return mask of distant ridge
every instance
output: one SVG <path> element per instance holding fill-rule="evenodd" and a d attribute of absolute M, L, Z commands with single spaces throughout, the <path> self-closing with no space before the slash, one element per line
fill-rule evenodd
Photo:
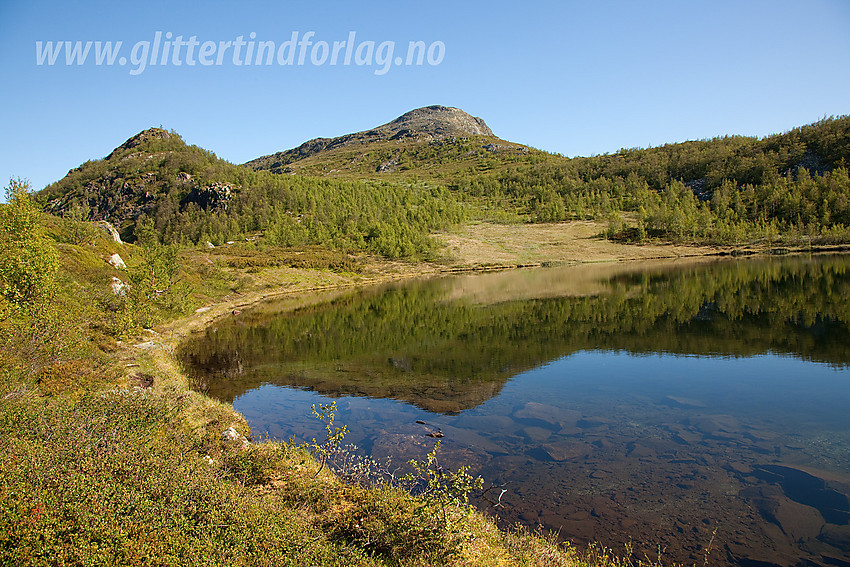
<path fill-rule="evenodd" d="M 308 141 L 295 148 L 260 157 L 244 164 L 256 170 L 266 169 L 280 174 L 284 166 L 320 153 L 353 146 L 364 146 L 381 142 L 396 141 L 429 142 L 451 139 L 466 138 L 474 136 L 495 137 L 492 131 L 482 119 L 471 115 L 458 108 L 438 105 L 433 105 L 412 110 L 385 124 L 372 129 L 332 138 L 316 138 Z"/>

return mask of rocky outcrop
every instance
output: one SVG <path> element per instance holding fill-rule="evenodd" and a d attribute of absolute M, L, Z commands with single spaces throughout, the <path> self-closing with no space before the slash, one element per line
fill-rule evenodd
<path fill-rule="evenodd" d="M 204 211 L 227 210 L 229 202 L 233 196 L 234 186 L 229 183 L 215 182 L 210 185 L 201 187 L 195 187 L 189 192 L 184 201 L 184 204 L 191 203 L 197 204 Z"/>
<path fill-rule="evenodd" d="M 478 136 L 494 137 L 493 132 L 481 118 L 472 116 L 458 108 L 435 105 L 410 111 L 390 122 L 372 129 L 333 138 L 315 138 L 293 149 L 258 158 L 244 164 L 257 170 L 265 169 L 277 173 L 285 173 L 287 165 L 314 155 L 343 147 L 365 145 L 378 142 L 409 139 L 414 141 L 429 142 Z M 378 173 L 392 171 L 394 167 L 390 160 L 379 166 Z"/>
<path fill-rule="evenodd" d="M 808 148 L 805 153 L 798 163 L 792 168 L 792 174 L 796 177 L 801 169 L 805 168 L 809 175 L 823 175 L 833 169 L 829 164 L 825 163 L 818 154 Z"/>
<path fill-rule="evenodd" d="M 108 263 L 117 269 L 126 270 L 126 265 L 120 255 L 116 253 L 111 255 L 108 259 Z"/>
<path fill-rule="evenodd" d="M 707 177 L 702 177 L 702 178 L 690 180 L 685 182 L 684 185 L 690 189 L 700 201 L 707 201 L 711 199 L 713 195 L 713 191 L 709 186 L 709 181 Z"/>
<path fill-rule="evenodd" d="M 492 131 L 481 118 L 472 116 L 457 108 L 435 105 L 413 110 L 386 124 L 375 129 L 394 139 L 405 137 L 425 137 L 438 138 L 473 136 L 494 136 Z"/>
<path fill-rule="evenodd" d="M 97 222 L 97 226 L 111 237 L 114 242 L 121 244 L 123 243 L 118 232 L 112 224 L 106 221 L 102 221 L 98 223 Z"/>
<path fill-rule="evenodd" d="M 96 221 L 105 221 L 119 226 L 123 221 L 136 218 L 142 214 L 150 213 L 154 209 L 158 191 L 158 185 L 155 172 L 145 172 L 132 177 L 124 177 L 114 170 L 109 170 L 100 177 L 86 181 L 80 186 L 67 192 L 61 196 L 48 201 L 44 209 L 49 213 L 59 215 L 77 205 L 81 205 L 88 210 L 91 218 Z"/>
<path fill-rule="evenodd" d="M 233 427 L 230 427 L 224 431 L 221 436 L 223 442 L 230 444 L 234 444 L 242 447 L 243 448 L 247 448 L 250 444 L 249 440 L 245 436 L 240 433 Z"/>
<path fill-rule="evenodd" d="M 139 133 L 132 137 L 116 148 L 105 158 L 109 160 L 128 151 L 144 145 L 153 140 L 157 140 L 168 139 L 175 136 L 162 128 L 150 128 Z"/>
<path fill-rule="evenodd" d="M 376 169 L 376 173 L 390 173 L 395 171 L 398 167 L 398 161 L 397 157 L 394 157 L 385 161 L 379 165 Z"/>
<path fill-rule="evenodd" d="M 148 154 L 143 151 L 125 155 L 116 153 L 121 148 L 129 149 L 136 148 L 149 130 L 130 139 L 110 154 L 115 166 L 107 168 L 105 172 L 97 177 L 74 183 L 71 189 L 47 202 L 45 209 L 49 213 L 59 215 L 78 206 L 82 206 L 90 217 L 117 242 L 122 241 L 114 225 L 125 225 L 143 215 L 151 216 L 164 199 L 179 198 L 181 207 L 193 203 L 205 211 L 227 210 L 230 201 L 239 188 L 232 183 L 219 181 L 201 185 L 190 173 L 181 172 L 167 176 L 163 175 L 160 164 L 170 153 Z M 141 170 L 127 171 L 119 165 L 124 159 L 141 159 Z M 81 167 L 68 173 L 68 179 L 80 173 Z"/>
<path fill-rule="evenodd" d="M 120 297 L 125 296 L 129 288 L 129 285 L 118 278 L 113 276 L 111 284 L 111 288 L 115 296 Z"/>

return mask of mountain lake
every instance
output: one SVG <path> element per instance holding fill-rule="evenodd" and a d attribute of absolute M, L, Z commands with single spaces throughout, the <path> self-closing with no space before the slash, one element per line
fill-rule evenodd
<path fill-rule="evenodd" d="M 691 565 L 792 566 L 850 566 L 850 255 L 813 255 L 592 264 L 441 277 L 277 299 L 216 322 L 181 345 L 179 356 L 197 388 L 232 405 L 246 417 L 256 437 L 303 442 L 324 436 L 324 425 L 311 414 L 311 405 L 337 402 L 336 423 L 347 425 L 349 450 L 402 471 L 409 459 L 423 460 L 439 438 L 439 464 L 454 469 L 467 464 L 491 489 L 473 502 L 504 525 L 539 525 L 580 546 L 592 542 L 639 559 Z"/>

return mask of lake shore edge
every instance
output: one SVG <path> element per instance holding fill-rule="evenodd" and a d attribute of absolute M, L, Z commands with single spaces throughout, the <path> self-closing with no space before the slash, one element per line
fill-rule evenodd
<path fill-rule="evenodd" d="M 249 289 L 207 303 L 188 315 L 159 324 L 154 329 L 163 339 L 168 348 L 175 349 L 188 334 L 201 331 L 218 319 L 257 305 L 266 301 L 288 297 L 299 297 L 340 290 L 377 286 L 418 278 L 442 277 L 461 274 L 469 275 L 492 272 L 567 266 L 579 267 L 606 264 L 636 264 L 649 261 L 690 262 L 703 262 L 734 258 L 749 258 L 844 253 L 850 252 L 850 246 L 836 246 L 773 248 L 755 248 L 709 247 L 669 245 L 657 245 L 652 248 L 652 254 L 637 254 L 612 258 L 606 257 L 567 261 L 553 259 L 522 263 L 464 263 L 445 265 L 431 262 L 391 263 L 378 261 L 367 266 L 367 275 L 355 274 L 343 275 L 342 281 L 321 285 L 313 285 L 306 281 L 292 285 L 267 288 Z M 625 248 L 643 249 L 638 245 L 621 245 Z"/>
<path fill-rule="evenodd" d="M 629 257 L 605 258 L 590 258 L 585 261 L 542 260 L 524 263 L 444 264 L 419 262 L 415 263 L 393 263 L 379 262 L 368 264 L 363 274 L 347 274 L 341 280 L 323 285 L 311 285 L 309 278 L 297 284 L 273 288 L 248 288 L 237 294 L 212 301 L 197 309 L 195 313 L 166 322 L 153 329 L 154 336 L 144 335 L 140 337 L 155 346 L 151 348 L 144 347 L 142 357 L 148 361 L 142 364 L 166 379 L 160 386 L 192 391 L 202 405 L 208 407 L 214 406 L 232 415 L 232 425 L 249 437 L 251 432 L 243 417 L 231 405 L 214 400 L 192 390 L 189 378 L 175 356 L 175 351 L 186 337 L 193 333 L 200 333 L 221 318 L 237 315 L 242 311 L 271 300 L 291 299 L 293 308 L 322 294 L 381 285 L 418 278 L 428 278 L 511 270 L 521 270 L 566 265 L 578 267 L 605 264 L 623 264 L 634 265 L 649 261 L 675 264 L 712 262 L 737 257 L 772 257 L 777 252 L 768 248 L 739 250 L 727 248 L 655 246 L 651 254 L 634 254 Z M 580 559 L 575 549 L 567 546 L 570 564 L 583 565 L 608 565 L 612 558 L 607 551 L 595 559 L 587 555 Z M 827 247 L 820 249 L 781 250 L 781 254 L 799 255 L 844 252 L 836 247 Z M 139 349 L 127 343 L 118 358 L 125 360 L 139 359 Z M 536 545 L 559 548 L 553 539 L 534 539 Z M 489 525 L 490 520 L 481 515 L 475 523 L 478 527 L 488 524 L 487 531 L 497 528 Z M 647 251 L 637 246 L 624 246 L 642 252 Z"/>

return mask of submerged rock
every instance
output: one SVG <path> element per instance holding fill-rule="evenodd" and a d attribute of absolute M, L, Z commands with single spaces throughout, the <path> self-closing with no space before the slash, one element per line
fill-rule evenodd
<path fill-rule="evenodd" d="M 581 442 L 567 441 L 556 441 L 554 442 L 542 444 L 539 450 L 534 450 L 536 458 L 544 457 L 540 460 L 567 461 L 565 460 L 583 459 L 592 453 L 593 447 L 587 444 Z"/>
<path fill-rule="evenodd" d="M 550 426 L 558 429 L 565 425 L 574 425 L 581 416 L 579 412 L 572 410 L 566 410 L 551 405 L 535 402 L 528 402 L 519 409 L 514 412 L 513 417 L 516 419 L 522 420 L 545 427 Z"/>
<path fill-rule="evenodd" d="M 766 464 L 754 468 L 754 476 L 780 487 L 788 498 L 795 502 L 812 508 L 818 511 L 826 522 L 841 525 L 850 525 L 850 499 L 848 495 L 832 487 L 826 479 L 816 476 L 810 472 L 795 467 L 775 464 Z M 788 515 L 799 517 L 800 513 L 795 513 Z"/>

